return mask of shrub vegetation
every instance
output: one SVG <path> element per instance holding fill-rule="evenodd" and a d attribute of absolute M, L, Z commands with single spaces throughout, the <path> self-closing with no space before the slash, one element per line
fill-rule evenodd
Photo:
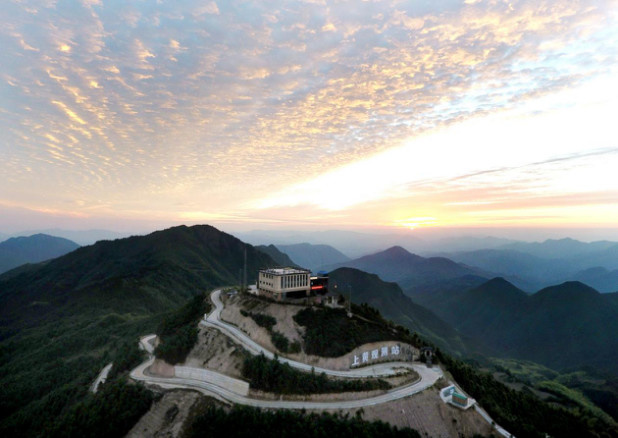
<path fill-rule="evenodd" d="M 383 341 L 398 340 L 416 345 L 417 340 L 412 337 L 407 329 L 388 324 L 384 321 L 378 311 L 368 306 L 353 306 L 354 317 L 349 318 L 346 311 L 342 309 L 320 308 L 304 308 L 294 316 L 294 320 L 300 325 L 305 327 L 304 342 L 306 353 L 325 357 L 339 357 L 366 343 Z"/>
<path fill-rule="evenodd" d="M 306 373 L 294 369 L 288 364 L 266 358 L 263 354 L 245 359 L 242 372 L 244 377 L 249 379 L 253 388 L 281 394 L 303 394 L 326 393 L 360 391 L 367 391 L 379 389 L 385 390 L 392 388 L 389 383 L 381 379 L 362 379 L 339 380 L 330 379 L 323 373 L 318 374 L 314 372 Z"/>
<path fill-rule="evenodd" d="M 165 317 L 157 329 L 157 334 L 161 342 L 155 350 L 156 357 L 162 359 L 171 364 L 176 364 L 184 361 L 198 339 L 198 329 L 197 325 L 202 316 L 210 310 L 210 306 L 206 301 L 204 294 L 199 294 L 191 299 L 187 304 L 172 312 Z"/>
<path fill-rule="evenodd" d="M 250 438 L 259 437 L 288 438 L 374 438 L 420 438 L 421 436 L 416 430 L 405 428 L 399 429 L 381 421 L 368 422 L 358 418 L 326 413 L 318 414 L 284 410 L 264 411 L 255 408 L 236 406 L 227 412 L 221 408 L 209 404 L 198 407 L 192 414 L 183 432 L 183 438 L 191 438 L 224 436 L 228 438 Z"/>

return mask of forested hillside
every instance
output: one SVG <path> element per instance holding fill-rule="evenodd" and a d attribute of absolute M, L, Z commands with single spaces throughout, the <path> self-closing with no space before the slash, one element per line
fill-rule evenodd
<path fill-rule="evenodd" d="M 453 327 L 437 316 L 430 310 L 413 302 L 410 298 L 405 295 L 397 283 L 383 281 L 377 275 L 368 273 L 352 268 L 340 268 L 330 273 L 330 287 L 331 291 L 342 294 L 347 298 L 351 292 L 353 302 L 358 304 L 366 303 L 377 309 L 387 318 L 415 332 L 435 344 L 455 354 L 468 353 L 470 348 Z"/>
<path fill-rule="evenodd" d="M 220 285 L 238 283 L 246 249 L 249 280 L 254 278 L 258 268 L 276 264 L 271 258 L 232 236 L 221 232 L 210 226 L 181 226 L 143 236 L 102 242 L 78 250 L 45 264 L 0 276 L 0 430 L 3 436 L 32 436 L 49 427 L 73 404 L 83 399 L 90 383 L 123 343 L 135 344 L 139 335 L 153 332 L 167 311 L 184 303 L 190 297 Z"/>
<path fill-rule="evenodd" d="M 473 289 L 455 291 L 442 301 L 430 300 L 424 302 L 437 314 L 449 322 L 463 334 L 484 345 L 499 356 L 535 361 L 557 370 L 570 369 L 587 366 L 616 376 L 616 364 L 618 360 L 618 308 L 613 294 L 602 294 L 580 282 L 568 282 L 544 289 L 532 295 L 528 295 L 503 279 L 497 278 Z"/>

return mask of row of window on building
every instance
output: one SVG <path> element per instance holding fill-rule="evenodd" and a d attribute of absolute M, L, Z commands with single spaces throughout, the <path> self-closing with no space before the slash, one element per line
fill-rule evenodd
<path fill-rule="evenodd" d="M 259 271 L 258 280 L 258 294 L 268 296 L 276 299 L 287 298 L 304 298 L 318 294 L 323 295 L 328 292 L 328 277 L 325 272 L 323 276 L 311 277 L 311 271 L 306 269 L 285 267 L 287 268 L 272 268 Z"/>

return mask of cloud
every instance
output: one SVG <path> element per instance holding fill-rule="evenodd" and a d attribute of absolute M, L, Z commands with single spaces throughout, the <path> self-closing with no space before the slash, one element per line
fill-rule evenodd
<path fill-rule="evenodd" d="M 0 40 L 5 60 L 1 74 L 3 129 L 7 133 L 0 148 L 6 154 L 7 196 L 51 204 L 55 209 L 61 197 L 71 197 L 73 188 L 84 185 L 83 199 L 96 198 L 110 205 L 134 211 L 147 207 L 152 197 L 159 197 L 158 208 L 168 210 L 175 198 L 195 199 L 229 212 L 281 187 L 309 186 L 328 171 L 345 167 L 396 148 L 408 140 L 501 111 L 546 112 L 565 102 L 527 108 L 529 103 L 576 88 L 595 78 L 615 72 L 618 57 L 615 7 L 609 1 L 537 2 L 445 2 L 421 4 L 417 2 L 360 2 L 351 9 L 348 4 L 309 2 L 160 2 L 155 4 L 88 1 L 47 3 L 25 0 L 18 4 L 10 1 L 0 13 Z M 346 202 L 359 207 L 373 198 L 406 195 L 406 181 L 393 182 L 355 197 L 353 184 Z M 45 186 L 63 187 L 41 200 L 25 167 L 34 170 Z M 130 207 L 111 193 L 123 193 L 135 204 Z M 500 144 L 495 150 L 515 160 Z M 410 214 L 405 217 L 424 217 L 432 214 Z M 203 211 L 194 206 L 185 211 Z"/>
<path fill-rule="evenodd" d="M 205 14 L 218 15 L 220 14 L 220 12 L 216 2 L 212 1 L 208 3 L 195 9 L 194 12 L 195 16 L 200 16 Z"/>
<path fill-rule="evenodd" d="M 515 112 L 479 118 L 409 142 L 400 147 L 331 171 L 311 180 L 286 188 L 262 199 L 256 206 L 260 208 L 291 207 L 306 204 L 324 209 L 343 210 L 360 205 L 390 198 L 407 204 L 421 192 L 435 197 L 450 193 L 454 199 L 443 202 L 447 205 L 481 205 L 506 202 L 531 202 L 535 199 L 556 196 L 604 192 L 618 194 L 618 185 L 611 177 L 614 166 L 618 165 L 618 149 L 612 139 L 613 128 L 608 118 L 618 110 L 618 100 L 605 95 L 605 90 L 611 79 L 568 92 L 564 99 L 570 100 L 573 93 L 588 96 L 580 101 L 581 106 L 551 111 L 536 117 L 523 117 Z M 488 193 L 486 187 L 500 188 L 495 194 Z"/>

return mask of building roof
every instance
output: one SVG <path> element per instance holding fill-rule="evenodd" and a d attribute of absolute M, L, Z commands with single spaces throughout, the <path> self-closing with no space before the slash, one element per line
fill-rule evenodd
<path fill-rule="evenodd" d="M 312 271 L 306 269 L 298 268 L 285 267 L 281 268 L 275 268 L 263 269 L 259 271 L 265 273 L 275 275 L 279 275 L 302 274 L 308 274 Z"/>
<path fill-rule="evenodd" d="M 454 392 L 453 391 L 452 396 L 455 399 L 459 399 L 465 401 L 468 399 L 465 395 L 460 394 L 456 392 Z"/>

